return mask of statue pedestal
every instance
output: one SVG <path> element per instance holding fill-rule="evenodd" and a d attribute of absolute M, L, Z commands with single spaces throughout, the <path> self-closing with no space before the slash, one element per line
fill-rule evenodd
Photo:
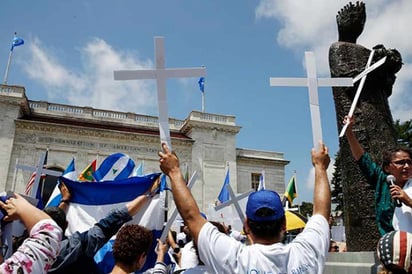
<path fill-rule="evenodd" d="M 336 253 L 332 252 L 329 253 L 326 261 L 324 273 L 345 274 L 360 274 L 358 273 L 367 274 L 376 274 L 380 266 L 380 263 L 376 255 L 376 252 L 338 252 Z"/>

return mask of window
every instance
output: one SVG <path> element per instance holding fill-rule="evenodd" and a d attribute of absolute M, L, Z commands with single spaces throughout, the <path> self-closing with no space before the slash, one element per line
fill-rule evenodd
<path fill-rule="evenodd" d="M 256 191 L 258 189 L 260 177 L 261 175 L 261 173 L 252 173 L 251 176 L 251 188 L 255 190 Z"/>

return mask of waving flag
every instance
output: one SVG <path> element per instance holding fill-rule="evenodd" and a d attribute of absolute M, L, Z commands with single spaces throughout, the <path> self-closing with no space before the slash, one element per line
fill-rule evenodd
<path fill-rule="evenodd" d="M 199 86 L 201 92 L 204 93 L 205 83 L 205 79 L 204 77 L 200 77 L 198 82 Z"/>
<path fill-rule="evenodd" d="M 88 184 L 78 182 L 62 177 L 61 179 L 69 189 L 71 196 L 71 200 L 67 214 L 67 218 L 69 225 L 66 231 L 66 235 L 70 235 L 76 231 L 82 232 L 87 230 L 102 218 L 106 217 L 110 210 L 120 207 L 148 190 L 156 179 L 159 177 L 160 173 L 155 173 L 137 177 L 133 177 L 125 179 L 113 181 L 106 181 L 102 183 Z M 134 218 L 131 222 L 139 224 L 153 231 L 154 239 L 159 238 L 163 227 L 164 215 L 164 200 L 160 199 L 160 195 L 158 194 L 152 198 L 151 202 L 144 206 Z M 114 265 L 114 260 L 111 251 L 111 244 L 115 241 L 112 239 L 108 245 L 103 247 L 95 256 L 95 260 L 102 273 L 109 273 L 112 269 Z M 157 243 L 154 240 L 152 250 L 148 256 L 144 269 L 150 268 L 154 266 L 156 259 L 156 255 L 154 249 Z"/>
<path fill-rule="evenodd" d="M 265 188 L 265 173 L 263 169 L 259 179 L 259 185 L 257 191 L 264 190 Z"/>
<path fill-rule="evenodd" d="M 86 167 L 80 174 L 78 178 L 79 181 L 87 182 L 91 182 L 95 181 L 94 177 L 93 176 L 93 171 L 94 173 L 96 169 L 96 165 L 97 161 L 96 159 Z"/>
<path fill-rule="evenodd" d="M 290 205 L 292 205 L 293 200 L 297 197 L 298 197 L 297 192 L 297 190 L 295 176 L 292 176 L 289 182 L 285 192 L 284 197 L 288 200 Z"/>
<path fill-rule="evenodd" d="M 58 206 L 62 197 L 59 187 L 60 182 L 58 182 L 55 187 L 46 205 L 46 207 L 53 206 Z M 66 168 L 62 175 L 64 177 L 71 180 L 76 180 L 77 176 L 75 168 L 75 160 L 73 157 L 71 161 L 69 164 Z"/>
<path fill-rule="evenodd" d="M 138 166 L 134 169 L 132 173 L 129 177 L 139 176 L 143 176 L 144 161 L 142 160 Z"/>
<path fill-rule="evenodd" d="M 228 186 L 230 182 L 229 171 L 229 166 L 227 162 L 226 173 L 226 174 L 225 178 L 224 183 L 218 197 L 219 202 L 222 203 L 223 203 L 229 200 L 230 198 L 229 191 L 227 188 L 227 184 Z"/>
<path fill-rule="evenodd" d="M 21 38 L 17 36 L 16 37 L 16 33 L 15 35 L 12 42 L 11 51 L 13 51 L 14 47 L 19 46 L 24 44 L 24 40 Z"/>
<path fill-rule="evenodd" d="M 134 161 L 127 155 L 122 153 L 114 153 L 116 154 L 109 155 L 102 163 L 99 167 L 93 174 L 93 176 L 98 182 L 110 180 L 119 180 L 127 178 L 131 175 L 134 169 L 135 165 Z"/>

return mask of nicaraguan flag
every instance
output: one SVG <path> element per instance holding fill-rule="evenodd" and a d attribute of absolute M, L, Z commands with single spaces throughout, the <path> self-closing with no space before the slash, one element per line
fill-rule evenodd
<path fill-rule="evenodd" d="M 122 153 L 116 153 L 111 155 L 110 155 L 103 161 L 99 167 L 93 174 L 94 179 L 99 182 L 104 181 L 119 180 L 128 178 L 134 170 L 135 164 L 133 160 L 127 155 Z"/>
<path fill-rule="evenodd" d="M 59 185 L 60 183 L 58 182 L 55 187 L 46 205 L 46 207 L 53 206 L 58 206 L 62 198 L 61 191 L 60 193 Z M 72 180 L 76 180 L 77 176 L 75 168 L 75 160 L 73 157 L 71 161 L 69 164 L 66 169 L 63 173 L 62 176 L 68 179 Z"/>
<path fill-rule="evenodd" d="M 222 203 L 223 203 L 229 200 L 230 198 L 229 191 L 227 188 L 230 182 L 229 171 L 229 166 L 227 166 L 226 174 L 225 178 L 224 183 L 218 197 L 219 202 Z"/>
<path fill-rule="evenodd" d="M 205 83 L 205 79 L 204 77 L 200 77 L 198 82 L 199 86 L 201 92 L 204 93 Z"/>
<path fill-rule="evenodd" d="M 24 40 L 21 38 L 15 35 L 12 42 L 11 51 L 13 51 L 14 47 L 19 46 L 24 44 Z"/>
<path fill-rule="evenodd" d="M 102 218 L 106 217 L 110 210 L 120 207 L 149 190 L 153 183 L 160 175 L 160 173 L 154 173 L 142 176 L 113 181 L 105 181 L 101 183 L 82 183 L 61 177 L 62 181 L 68 187 L 71 194 L 71 199 L 67 214 L 67 219 L 69 224 L 66 230 L 66 236 L 70 235 L 76 231 L 82 232 L 87 230 Z M 151 252 L 149 253 L 143 270 L 153 267 L 156 261 L 156 256 L 154 249 L 157 243 L 155 239 L 160 238 L 163 226 L 164 218 L 164 199 L 159 198 L 161 195 L 157 194 L 152 198 L 151 202 L 147 204 L 135 215 L 130 223 L 137 223 L 153 231 L 154 239 Z M 95 260 L 102 273 L 109 273 L 112 269 L 114 265 L 114 260 L 111 251 L 111 244 L 115 241 L 112 239 L 95 255 Z"/>

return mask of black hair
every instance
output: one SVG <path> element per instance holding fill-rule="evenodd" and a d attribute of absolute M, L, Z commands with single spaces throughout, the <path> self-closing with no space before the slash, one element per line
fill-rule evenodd
<path fill-rule="evenodd" d="M 286 217 L 285 216 L 273 221 L 254 221 L 248 218 L 247 222 L 250 229 L 254 235 L 260 238 L 269 240 L 280 235 L 282 228 L 286 221 Z M 254 214 L 260 217 L 272 216 L 276 213 L 272 209 L 266 208 L 261 208 Z"/>
<path fill-rule="evenodd" d="M 382 156 L 382 167 L 385 172 L 386 172 L 385 168 L 387 168 L 390 164 L 391 163 L 393 158 L 397 152 L 404 152 L 408 154 L 411 159 L 412 159 L 412 151 L 408 148 L 406 147 L 398 146 L 391 149 L 385 150 Z"/>
<path fill-rule="evenodd" d="M 66 215 L 65 211 L 58 207 L 53 207 L 47 207 L 42 210 L 49 215 L 56 223 L 62 230 L 64 234 L 64 232 L 66 229 L 68 225 L 68 223 L 66 219 Z"/>

